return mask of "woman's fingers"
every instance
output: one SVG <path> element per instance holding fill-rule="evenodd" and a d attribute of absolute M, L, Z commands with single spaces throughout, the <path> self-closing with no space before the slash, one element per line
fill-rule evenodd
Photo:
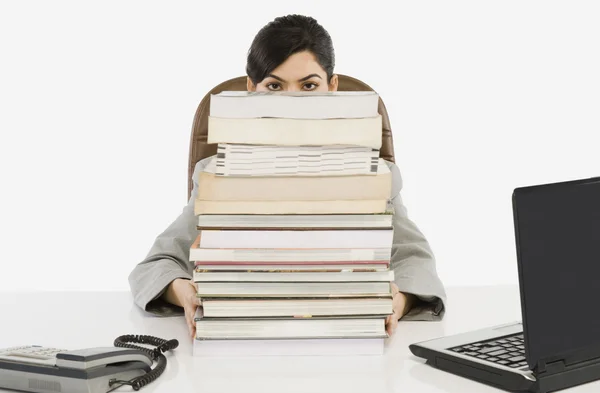
<path fill-rule="evenodd" d="M 191 291 L 184 307 L 186 320 L 188 327 L 189 333 L 192 338 L 194 338 L 195 332 L 195 317 L 197 308 L 199 304 L 198 301 L 200 300 L 196 297 L 196 293 L 193 291 Z"/>
<path fill-rule="evenodd" d="M 398 313 L 394 310 L 393 314 L 389 315 L 386 319 L 386 330 L 389 336 L 393 335 L 394 331 L 395 331 L 398 325 L 398 321 L 399 317 L 398 318 Z"/>
<path fill-rule="evenodd" d="M 394 294 L 393 299 L 393 313 L 386 318 L 386 329 L 387 333 L 391 336 L 397 328 L 399 320 L 405 307 L 405 303 L 406 299 L 404 295 L 398 291 L 396 286 L 392 284 L 392 289 Z"/>
<path fill-rule="evenodd" d="M 191 280 L 187 280 L 190 285 L 186 290 L 187 295 L 185 298 L 184 310 L 185 312 L 186 323 L 188 327 L 189 333 L 192 338 L 195 338 L 196 325 L 195 322 L 196 310 L 201 304 L 201 299 L 197 295 L 197 288 L 196 283 Z"/>
<path fill-rule="evenodd" d="M 397 313 L 394 313 L 392 316 L 390 323 L 390 335 L 392 335 L 395 331 L 398 325 L 398 317 Z"/>
<path fill-rule="evenodd" d="M 192 338 L 195 334 L 195 322 L 194 320 L 196 308 L 197 307 L 195 304 L 191 304 L 185 307 L 185 314 L 186 322 L 188 327 L 189 333 Z"/>
<path fill-rule="evenodd" d="M 386 318 L 386 330 L 389 336 L 393 335 L 393 334 L 396 329 L 398 325 L 398 316 L 397 312 L 394 311 L 394 313 L 390 315 Z"/>
<path fill-rule="evenodd" d="M 393 306 L 394 314 L 396 315 L 396 319 L 400 319 L 399 318 L 404 307 L 404 297 L 402 294 L 398 293 L 394 296 L 393 301 Z"/>

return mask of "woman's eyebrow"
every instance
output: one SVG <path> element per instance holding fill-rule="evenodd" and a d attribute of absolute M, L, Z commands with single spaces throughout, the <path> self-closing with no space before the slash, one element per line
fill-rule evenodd
<path fill-rule="evenodd" d="M 319 79 L 323 79 L 317 74 L 313 74 L 315 73 L 308 75 L 298 80 L 298 82 L 302 82 L 307 80 L 313 77 L 318 77 Z"/>
<path fill-rule="evenodd" d="M 286 81 L 281 78 L 273 74 L 269 74 L 269 75 L 266 76 L 269 77 L 273 78 L 282 82 L 284 82 Z"/>

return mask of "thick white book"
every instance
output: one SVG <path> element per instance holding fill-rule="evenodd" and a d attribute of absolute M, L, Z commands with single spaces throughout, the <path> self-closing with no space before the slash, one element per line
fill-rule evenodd
<path fill-rule="evenodd" d="M 380 333 L 370 337 L 356 338 L 283 338 L 253 339 L 222 339 L 214 338 L 210 339 L 195 337 L 193 341 L 192 356 L 203 357 L 246 357 L 279 356 L 329 356 L 382 355 L 385 349 L 385 340 L 388 336 L 384 329 Z M 198 307 L 194 318 L 196 323 L 205 317 L 204 307 Z M 381 319 L 374 324 L 381 324 Z M 389 305 L 385 310 L 389 311 Z"/>
<path fill-rule="evenodd" d="M 251 230 L 218 230 L 204 229 L 200 231 L 200 240 L 199 247 L 204 248 L 319 248 L 376 248 L 391 247 L 393 242 L 393 228 L 388 229 L 348 230 L 281 230 L 273 231 Z"/>
<path fill-rule="evenodd" d="M 250 145 L 223 143 L 218 145 L 215 163 L 215 175 L 220 176 L 328 176 L 353 175 L 377 175 L 379 167 L 379 150 L 360 146 L 339 145 L 325 146 L 292 146 Z"/>
<path fill-rule="evenodd" d="M 193 346 L 193 357 L 242 357 L 318 356 L 375 356 L 384 354 L 384 338 L 368 338 L 366 339 L 289 339 L 267 340 L 206 340 L 194 339 Z"/>
<path fill-rule="evenodd" d="M 210 96 L 210 116 L 229 118 L 276 118 L 309 119 L 354 118 L 372 117 L 378 115 L 379 95 L 372 91 L 305 92 L 259 92 L 237 91 L 226 91 Z"/>

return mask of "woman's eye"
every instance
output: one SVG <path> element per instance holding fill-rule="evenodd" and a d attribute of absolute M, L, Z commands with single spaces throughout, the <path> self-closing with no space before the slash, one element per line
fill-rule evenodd
<path fill-rule="evenodd" d="M 274 91 L 282 89 L 281 88 L 281 86 L 279 84 L 275 83 L 269 83 L 268 85 L 267 83 L 267 88 Z"/>
<path fill-rule="evenodd" d="M 317 84 L 313 83 L 307 83 L 302 87 L 306 90 L 313 90 L 317 88 L 318 86 Z"/>

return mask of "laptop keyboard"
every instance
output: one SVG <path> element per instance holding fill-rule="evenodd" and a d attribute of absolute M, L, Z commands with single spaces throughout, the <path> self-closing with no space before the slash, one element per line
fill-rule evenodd
<path fill-rule="evenodd" d="M 528 366 L 525 355 L 523 333 L 514 335 L 455 347 L 448 349 L 451 351 L 479 359 L 509 367 L 519 369 Z"/>

